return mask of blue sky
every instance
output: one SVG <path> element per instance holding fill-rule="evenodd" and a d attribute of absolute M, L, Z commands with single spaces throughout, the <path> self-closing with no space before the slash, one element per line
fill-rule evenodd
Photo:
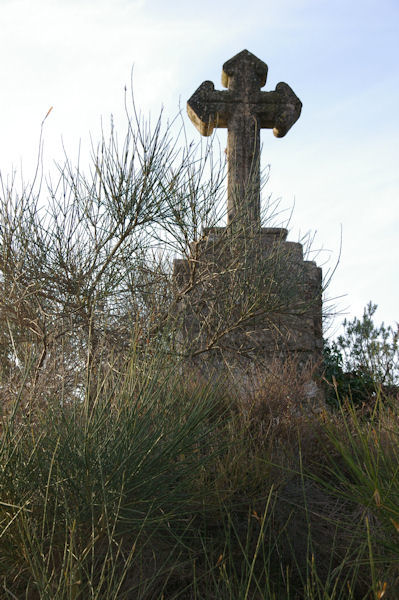
<path fill-rule="evenodd" d="M 50 106 L 54 107 L 45 125 L 45 163 L 61 156 L 61 135 L 68 152 L 76 155 L 79 141 L 89 144 L 89 134 L 98 139 L 101 118 L 107 123 L 111 112 L 122 134 L 124 86 L 129 84 L 133 64 L 135 100 L 144 114 L 158 115 L 162 106 L 166 117 L 172 118 L 202 81 L 209 78 L 219 88 L 222 64 L 245 47 L 267 63 L 270 71 L 265 89 L 274 89 L 277 82 L 286 80 L 303 102 L 302 116 L 283 140 L 275 139 L 270 131 L 262 132 L 262 165 L 272 165 L 267 191 L 281 200 L 281 206 L 288 210 L 295 204 L 290 226 L 292 240 L 309 230 L 316 232 L 314 247 L 326 249 L 319 259 L 326 270 L 337 261 L 342 227 L 342 255 L 327 295 L 340 298 L 337 306 L 349 316 L 359 315 L 369 299 L 378 304 L 377 320 L 393 323 L 399 319 L 398 309 L 399 209 L 399 0 L 231 0 L 190 2 L 168 0 L 0 0 L 1 37 L 0 42 L 0 169 L 4 175 L 22 163 L 26 179 L 30 177 L 37 152 L 40 124 Z M 187 129 L 195 140 L 199 134 L 187 120 Z"/>

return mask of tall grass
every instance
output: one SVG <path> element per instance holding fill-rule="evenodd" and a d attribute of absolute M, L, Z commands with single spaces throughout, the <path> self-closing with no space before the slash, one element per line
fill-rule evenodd
<path fill-rule="evenodd" d="M 23 592 L 27 597 L 54 598 L 74 597 L 115 598 L 134 589 L 139 597 L 152 597 L 180 567 L 182 547 L 191 555 L 194 523 L 203 510 L 203 491 L 198 484 L 208 459 L 202 448 L 212 440 L 212 425 L 208 422 L 213 407 L 211 391 L 203 390 L 201 396 L 194 391 L 188 411 L 184 392 L 173 378 L 162 379 L 153 361 L 143 376 L 135 364 L 129 364 L 125 373 L 103 387 L 96 398 L 87 396 L 84 402 L 56 398 L 46 411 L 25 413 L 21 404 L 3 424 L 1 455 L 1 475 L 2 549 L 0 567 L 6 593 L 19 595 Z M 164 567 L 171 562 L 176 563 L 172 570 Z"/>
<path fill-rule="evenodd" d="M 379 397 L 367 419 L 347 403 L 337 414 L 309 409 L 296 381 L 292 381 L 293 396 L 284 403 L 271 379 L 261 381 L 252 398 L 241 396 L 221 382 L 212 386 L 165 362 L 161 356 L 133 356 L 118 373 L 110 369 L 94 389 L 88 377 L 86 396 L 58 396 L 36 410 L 23 388 L 13 407 L 3 416 L 0 452 L 0 598 L 107 599 L 115 598 L 166 599 L 337 599 L 398 598 L 397 561 L 399 554 L 398 414 L 395 406 L 386 406 Z"/>

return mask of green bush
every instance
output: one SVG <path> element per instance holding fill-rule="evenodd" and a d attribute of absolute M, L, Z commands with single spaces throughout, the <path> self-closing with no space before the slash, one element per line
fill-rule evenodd
<path fill-rule="evenodd" d="M 344 332 L 334 341 L 325 343 L 323 354 L 324 362 L 324 374 L 327 385 L 327 398 L 330 405 L 337 406 L 338 398 L 343 399 L 349 397 L 355 405 L 362 405 L 375 396 L 378 389 L 390 393 L 395 390 L 399 382 L 399 328 L 394 328 L 383 323 L 379 326 L 375 325 L 373 318 L 378 306 L 369 301 L 364 310 L 362 319 L 355 318 L 351 321 L 344 320 L 343 324 Z"/>

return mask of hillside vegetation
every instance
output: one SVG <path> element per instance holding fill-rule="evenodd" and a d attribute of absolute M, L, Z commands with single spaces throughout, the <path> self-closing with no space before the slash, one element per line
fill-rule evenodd
<path fill-rule="evenodd" d="M 201 238 L 202 227 L 218 225 L 224 173 L 208 149 L 179 151 L 159 122 L 153 131 L 138 118 L 129 121 L 128 134 L 121 147 L 114 132 L 94 149 L 88 173 L 66 161 L 55 184 L 38 177 L 33 185 L 17 190 L 15 179 L 2 182 L 0 206 L 0 395 L 0 598 L 36 600 L 181 599 L 282 600 L 395 599 L 399 598 L 399 486 L 398 333 L 391 327 L 374 325 L 375 305 L 369 303 L 362 318 L 344 324 L 343 336 L 326 345 L 324 363 L 299 374 L 294 358 L 269 369 L 255 369 L 251 385 L 245 392 L 226 377 L 208 382 L 186 362 L 192 352 L 204 351 L 176 344 L 176 291 L 173 286 L 172 261 L 177 254 L 188 256 L 191 241 Z M 305 385 L 314 376 L 324 390 L 326 402 L 310 406 Z M 240 310 L 223 316 L 227 330 L 253 316 L 243 304 Z M 267 299 L 254 296 L 252 305 L 268 308 Z"/>

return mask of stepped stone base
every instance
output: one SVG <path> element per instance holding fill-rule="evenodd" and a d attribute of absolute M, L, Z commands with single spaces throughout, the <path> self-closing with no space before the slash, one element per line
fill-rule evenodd
<path fill-rule="evenodd" d="M 227 369 L 230 373 L 243 375 L 260 366 L 266 368 L 277 359 L 296 359 L 299 369 L 310 363 L 316 364 L 320 361 L 323 343 L 322 336 L 322 271 L 314 262 L 303 259 L 303 249 L 301 244 L 287 241 L 287 230 L 280 228 L 263 228 L 249 236 L 233 235 L 229 228 L 212 228 L 204 231 L 203 239 L 191 244 L 191 254 L 189 259 L 176 260 L 174 264 L 174 277 L 178 302 L 178 347 L 201 372 L 207 375 Z"/>

